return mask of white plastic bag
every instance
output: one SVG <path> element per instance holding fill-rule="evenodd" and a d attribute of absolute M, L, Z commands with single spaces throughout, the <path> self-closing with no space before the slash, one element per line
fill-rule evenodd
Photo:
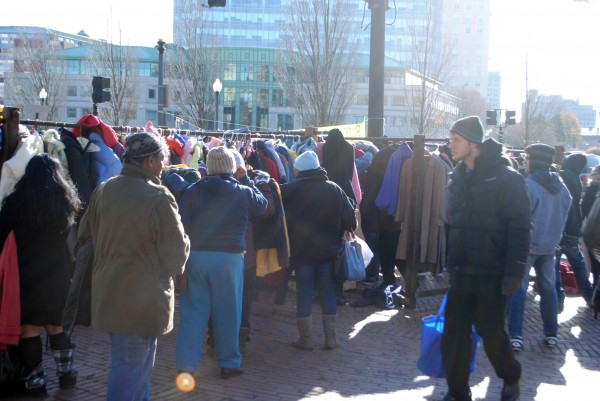
<path fill-rule="evenodd" d="M 369 265 L 370 262 L 374 255 L 370 248 L 369 247 L 363 239 L 357 236 L 356 236 L 355 240 L 360 244 L 362 251 L 363 258 L 365 266 L 365 267 Z"/>

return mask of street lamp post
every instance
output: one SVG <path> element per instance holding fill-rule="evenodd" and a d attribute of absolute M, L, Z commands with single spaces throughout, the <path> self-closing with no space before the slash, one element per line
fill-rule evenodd
<path fill-rule="evenodd" d="M 213 125 L 215 130 L 215 132 L 218 128 L 219 114 L 218 116 L 219 106 L 219 93 L 221 92 L 222 88 L 222 84 L 218 77 L 216 78 L 213 84 L 213 90 L 215 93 L 215 121 Z"/>
<path fill-rule="evenodd" d="M 164 86 L 163 82 L 164 78 L 164 57 L 165 43 L 161 38 L 157 42 L 158 46 L 159 60 L 158 66 L 159 70 L 158 75 L 158 126 L 162 127 L 166 125 L 165 120 L 164 107 L 165 99 Z"/>
<path fill-rule="evenodd" d="M 45 102 L 48 94 L 44 88 L 42 88 L 39 93 L 39 96 L 41 103 L 42 106 L 45 105 Z"/>

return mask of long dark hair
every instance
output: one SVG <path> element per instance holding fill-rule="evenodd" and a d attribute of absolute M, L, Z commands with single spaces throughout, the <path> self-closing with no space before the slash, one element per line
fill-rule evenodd
<path fill-rule="evenodd" d="M 7 203 L 12 197 L 19 202 L 19 217 L 23 222 L 34 229 L 45 230 L 49 228 L 58 230 L 62 232 L 72 225 L 81 207 L 81 203 L 74 185 L 65 175 L 63 168 L 59 162 L 47 154 L 34 155 L 27 165 L 23 177 L 16 183 L 14 192 L 9 195 L 3 202 Z"/>

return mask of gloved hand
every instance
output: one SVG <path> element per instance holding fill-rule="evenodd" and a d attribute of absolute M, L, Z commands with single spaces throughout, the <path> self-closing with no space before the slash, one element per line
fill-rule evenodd
<path fill-rule="evenodd" d="M 509 298 L 513 293 L 521 288 L 523 279 L 519 277 L 511 275 L 505 275 L 502 282 L 501 289 L 502 293 Z"/>

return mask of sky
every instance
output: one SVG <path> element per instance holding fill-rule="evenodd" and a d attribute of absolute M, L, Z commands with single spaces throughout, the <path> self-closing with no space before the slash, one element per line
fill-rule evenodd
<path fill-rule="evenodd" d="M 600 0 L 491 0 L 489 70 L 501 72 L 502 82 L 501 108 L 520 111 L 527 87 L 546 95 L 560 95 L 567 99 L 576 99 L 582 104 L 593 105 L 596 110 L 600 110 L 600 34 L 597 29 L 600 18 Z M 75 34 L 83 29 L 92 37 L 129 45 L 154 46 L 159 38 L 171 43 L 173 32 L 173 2 L 169 0 L 16 0 L 3 2 L 0 18 L 0 26 L 13 25 L 41 26 Z M 231 2 L 244 0 L 227 0 Z"/>

